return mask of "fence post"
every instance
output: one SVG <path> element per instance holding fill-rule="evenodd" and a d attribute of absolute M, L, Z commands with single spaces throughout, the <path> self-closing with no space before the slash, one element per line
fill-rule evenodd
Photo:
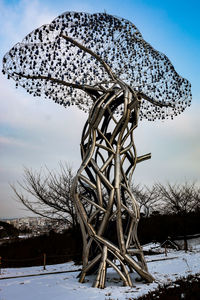
<path fill-rule="evenodd" d="M 46 253 L 44 253 L 43 256 L 43 270 L 46 270 Z"/>
<path fill-rule="evenodd" d="M 165 256 L 167 256 L 167 248 L 165 243 Z"/>

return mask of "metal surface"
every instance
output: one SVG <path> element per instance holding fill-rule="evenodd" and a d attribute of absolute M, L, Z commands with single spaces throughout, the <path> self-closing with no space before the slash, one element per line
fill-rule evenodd
<path fill-rule="evenodd" d="M 107 91 L 96 100 L 86 123 L 81 142 L 82 164 L 74 181 L 73 193 L 83 235 L 84 245 L 83 255 L 84 264 L 82 272 L 80 276 L 80 282 L 84 282 L 85 276 L 91 273 L 91 269 L 95 267 L 97 274 L 93 287 L 104 288 L 106 279 L 106 270 L 109 265 L 116 270 L 124 284 L 132 286 L 129 271 L 133 269 L 144 279 L 148 282 L 152 282 L 153 278 L 148 272 L 143 253 L 137 237 L 137 226 L 140 216 L 138 205 L 131 191 L 129 184 L 134 169 L 137 163 L 150 158 L 150 153 L 141 157 L 137 157 L 136 151 L 133 140 L 133 130 L 138 126 L 138 117 L 141 100 L 137 98 L 136 94 L 132 92 L 128 85 L 118 83 L 116 79 L 116 86 Z M 117 233 L 117 238 L 111 242 L 108 237 L 108 232 L 110 228 L 110 223 L 114 224 L 114 229 Z M 113 115 L 119 104 L 123 109 L 122 114 L 114 119 Z M 126 204 L 132 202 L 132 209 Z M 128 221 L 130 226 L 124 226 Z M 82 205 L 86 200 L 87 206 Z"/>

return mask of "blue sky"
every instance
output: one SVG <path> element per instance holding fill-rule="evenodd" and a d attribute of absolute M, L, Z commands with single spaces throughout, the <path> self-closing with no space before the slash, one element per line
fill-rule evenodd
<path fill-rule="evenodd" d="M 136 25 L 145 39 L 156 49 L 166 54 L 172 62 L 179 74 L 189 80 L 192 85 L 193 102 L 191 107 L 173 121 L 157 122 L 149 123 L 145 121 L 140 123 L 136 133 L 135 140 L 139 155 L 152 152 L 152 160 L 139 164 L 134 175 L 136 182 L 149 185 L 159 181 L 164 182 L 169 181 L 173 183 L 178 182 L 182 183 L 186 180 L 197 180 L 200 184 L 200 53 L 200 20 L 199 16 L 200 6 L 200 1 L 152 1 L 148 0 L 100 1 L 88 0 L 77 1 L 59 0 L 55 1 L 39 0 L 4 1 L 0 0 L 0 53 L 1 61 L 4 54 L 16 43 L 31 31 L 41 25 L 50 21 L 65 11 L 104 12 L 126 18 Z M 7 217 L 24 216 L 28 214 L 19 203 L 17 203 L 11 190 L 9 184 L 16 184 L 17 180 L 21 180 L 24 166 L 37 170 L 46 165 L 51 169 L 57 169 L 59 161 L 65 161 L 72 165 L 75 171 L 79 166 L 80 162 L 79 147 L 81 131 L 87 116 L 83 113 L 75 109 L 65 109 L 48 100 L 32 98 L 21 89 L 16 90 L 14 82 L 8 81 L 1 73 L 0 78 L 0 212 L 0 218 Z"/>

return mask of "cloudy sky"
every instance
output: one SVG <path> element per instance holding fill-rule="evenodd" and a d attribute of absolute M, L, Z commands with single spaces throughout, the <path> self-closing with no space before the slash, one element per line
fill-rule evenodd
<path fill-rule="evenodd" d="M 1 61 L 4 54 L 16 43 L 22 40 L 24 36 L 34 29 L 45 23 L 48 23 L 60 14 L 66 11 L 103 12 L 126 18 L 136 25 L 144 37 L 153 47 L 167 55 L 180 75 L 188 79 L 192 85 L 193 102 L 191 107 L 173 121 L 155 122 L 142 121 L 136 131 L 135 140 L 139 155 L 152 152 L 152 159 L 138 165 L 134 177 L 135 182 L 148 185 L 158 182 L 182 183 L 186 181 L 197 181 L 200 185 L 200 49 L 200 20 L 199 16 L 200 4 L 199 0 L 168 0 L 164 1 L 156 0 L 74 0 L 58 0 L 54 1 L 40 0 L 0 0 L 0 53 Z M 0 78 L 0 218 L 24 216 L 29 215 L 16 200 L 10 186 L 20 181 L 23 175 L 23 168 L 28 167 L 37 170 L 45 166 L 52 170 L 57 170 L 59 162 L 66 162 L 72 166 L 75 172 L 80 163 L 79 147 L 81 131 L 87 115 L 77 109 L 65 109 L 49 100 L 33 98 L 20 88 L 16 90 L 14 82 L 8 80 L 1 73 Z"/>

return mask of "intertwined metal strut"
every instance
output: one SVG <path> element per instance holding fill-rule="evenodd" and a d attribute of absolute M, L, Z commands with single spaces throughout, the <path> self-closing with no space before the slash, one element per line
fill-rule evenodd
<path fill-rule="evenodd" d="M 138 124 L 139 109 L 141 100 L 125 83 L 119 87 L 110 89 L 98 98 L 94 104 L 84 128 L 81 142 L 82 164 L 74 181 L 73 193 L 81 227 L 83 239 L 83 266 L 79 282 L 83 282 L 86 275 L 96 268 L 97 274 L 94 287 L 104 288 L 105 284 L 107 267 L 110 266 L 116 270 L 125 285 L 132 286 L 129 271 L 134 269 L 140 276 L 148 282 L 152 282 L 153 278 L 148 272 L 144 257 L 143 252 L 137 237 L 137 227 L 140 216 L 139 207 L 130 188 L 130 184 L 133 172 L 138 162 L 150 158 L 149 154 L 138 158 L 137 155 L 133 136 L 134 130 Z M 117 238 L 109 237 L 110 222 L 112 222 L 116 225 Z M 117 118 L 113 113 L 119 106 L 123 107 L 123 113 Z"/>

